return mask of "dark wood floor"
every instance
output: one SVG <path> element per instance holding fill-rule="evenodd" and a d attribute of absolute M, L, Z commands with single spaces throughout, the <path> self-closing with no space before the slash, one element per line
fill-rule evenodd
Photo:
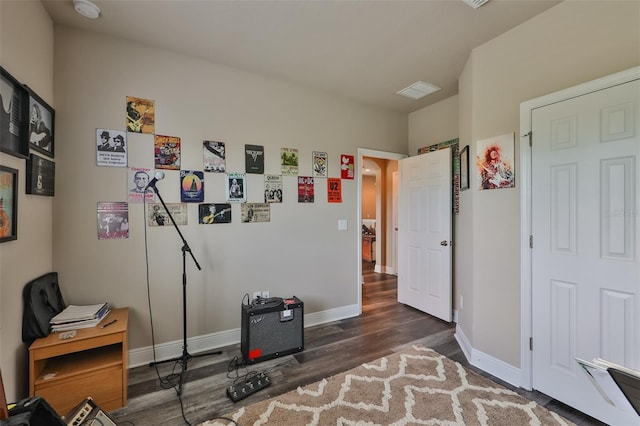
<path fill-rule="evenodd" d="M 235 404 L 227 398 L 225 390 L 233 381 L 237 370 L 228 371 L 230 363 L 241 356 L 239 345 L 222 348 L 222 355 L 195 357 L 189 361 L 181 399 L 173 388 L 168 388 L 167 377 L 178 368 L 172 363 L 158 364 L 159 376 L 154 368 L 146 366 L 131 369 L 129 375 L 129 406 L 109 413 L 118 425 L 194 425 L 264 399 L 269 398 L 395 352 L 413 343 L 420 343 L 487 376 L 469 365 L 454 337 L 455 324 L 447 323 L 397 302 L 397 280 L 395 276 L 372 272 L 374 265 L 364 262 L 363 315 L 308 328 L 304 332 L 305 347 L 303 352 L 259 363 L 242 370 L 238 373 L 265 371 L 273 381 L 271 386 Z M 540 393 L 513 389 L 519 393 L 555 411 L 579 425 L 586 426 L 603 424 Z M 495 380 L 512 389 L 511 385 Z"/>

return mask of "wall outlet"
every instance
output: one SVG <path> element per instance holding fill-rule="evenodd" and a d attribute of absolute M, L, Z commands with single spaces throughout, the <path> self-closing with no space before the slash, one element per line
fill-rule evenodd
<path fill-rule="evenodd" d="M 253 300 L 257 299 L 262 297 L 262 292 L 260 291 L 254 291 L 253 294 Z"/>
<path fill-rule="evenodd" d="M 266 291 L 262 291 L 261 293 L 261 297 L 265 299 L 269 298 L 270 297 L 270 293 L 267 289 Z"/>

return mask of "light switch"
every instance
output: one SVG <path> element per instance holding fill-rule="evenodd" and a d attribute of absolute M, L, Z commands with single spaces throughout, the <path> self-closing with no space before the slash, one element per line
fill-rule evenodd
<path fill-rule="evenodd" d="M 338 230 L 347 230 L 347 220 L 338 220 Z"/>

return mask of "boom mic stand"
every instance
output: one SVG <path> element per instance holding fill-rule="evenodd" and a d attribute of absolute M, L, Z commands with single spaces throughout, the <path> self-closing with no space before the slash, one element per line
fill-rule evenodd
<path fill-rule="evenodd" d="M 148 365 L 153 366 L 158 364 L 177 361 L 181 366 L 177 395 L 181 397 L 185 373 L 188 363 L 192 358 L 211 355 L 221 354 L 223 351 L 217 351 L 192 355 L 187 351 L 187 315 L 186 288 L 187 284 L 186 271 L 186 253 L 188 252 L 198 270 L 202 270 L 200 266 L 192 252 L 186 240 L 177 225 L 174 218 L 164 201 L 156 186 L 156 182 L 152 182 L 150 185 L 158 197 L 161 203 L 168 215 L 170 220 L 181 239 L 183 243 L 182 250 L 182 264 L 183 268 L 182 277 L 183 301 L 183 340 L 182 355 L 178 357 L 156 362 L 152 362 Z"/>

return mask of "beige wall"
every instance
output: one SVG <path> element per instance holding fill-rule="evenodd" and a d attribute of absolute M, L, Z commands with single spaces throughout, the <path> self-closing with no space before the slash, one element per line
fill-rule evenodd
<path fill-rule="evenodd" d="M 127 169 L 96 166 L 95 128 L 124 129 L 124 103 L 127 95 L 156 100 L 156 133 L 182 137 L 182 169 L 202 169 L 202 139 L 226 141 L 228 172 L 244 172 L 244 143 L 265 145 L 265 173 L 280 174 L 279 158 L 281 147 L 298 147 L 300 156 L 300 175 L 311 175 L 311 157 L 313 149 L 329 152 L 329 176 L 339 176 L 339 154 L 356 154 L 358 147 L 405 152 L 407 132 L 406 116 L 364 106 L 297 86 L 168 52 L 60 27 L 56 28 L 55 89 L 59 92 L 57 134 L 66 143 L 60 146 L 54 218 L 55 266 L 59 271 L 68 297 L 77 304 L 107 300 L 117 306 L 131 306 L 130 346 L 133 350 L 151 344 L 148 318 L 145 261 L 145 249 L 148 254 L 156 344 L 182 339 L 181 241 L 172 227 L 148 228 L 146 246 L 141 204 L 130 204 L 130 238 L 123 240 L 96 240 L 96 202 L 126 200 Z M 284 177 L 284 204 L 271 206 L 271 223 L 240 224 L 240 205 L 233 205 L 233 223 L 226 225 L 197 225 L 197 205 L 189 205 L 189 224 L 181 229 L 203 270 L 198 272 L 188 258 L 188 336 L 197 336 L 239 328 L 242 296 L 257 290 L 270 290 L 272 296 L 298 295 L 305 303 L 305 314 L 357 304 L 357 209 L 357 181 L 343 181 L 343 204 L 326 203 L 326 179 L 317 179 L 315 204 L 298 204 L 295 177 Z M 153 141 L 151 135 L 129 135 L 129 166 L 153 167 Z M 223 176 L 207 172 L 205 179 L 205 202 L 225 202 Z M 179 202 L 178 171 L 167 171 L 166 178 L 157 185 L 166 202 Z M 261 202 L 263 192 L 262 175 L 247 175 L 249 202 Z M 349 228 L 347 232 L 337 230 L 338 219 L 348 219 Z"/>
<path fill-rule="evenodd" d="M 457 138 L 459 134 L 458 111 L 459 98 L 456 94 L 433 105 L 414 112 L 409 114 L 408 118 L 409 128 L 409 145 L 408 150 L 410 156 L 417 155 L 419 149 L 421 148 Z"/>
<path fill-rule="evenodd" d="M 566 1 L 474 50 L 460 80 L 460 124 L 461 146 L 470 145 L 471 166 L 475 163 L 476 142 L 485 138 L 510 133 L 516 133 L 516 188 L 485 191 L 475 190 L 478 184 L 475 170 L 471 168 L 471 188 L 461 198 L 461 211 L 471 211 L 471 230 L 468 219 L 462 218 L 464 228 L 472 232 L 461 232 L 456 241 L 473 250 L 461 252 L 457 264 L 472 267 L 470 279 L 458 280 L 457 286 L 466 297 L 459 325 L 477 350 L 516 367 L 520 367 L 520 204 L 521 182 L 519 158 L 520 149 L 519 108 L 521 102 L 635 66 L 640 65 L 640 2 L 593 1 L 589 2 Z M 469 316 L 465 309 L 473 309 Z"/>
<path fill-rule="evenodd" d="M 362 183 L 362 219 L 376 219 L 376 177 L 367 175 L 363 176 Z"/>
<path fill-rule="evenodd" d="M 19 170 L 17 240 L 0 244 L 0 365 L 8 400 L 15 400 L 26 395 L 28 391 L 28 350 L 21 340 L 22 302 L 22 288 L 26 282 L 52 270 L 52 223 L 53 197 L 25 195 L 26 160 L 0 152 L 0 164 Z M 55 108 L 53 96 L 53 24 L 40 2 L 0 1 L 0 64 L 20 82 L 28 85 L 48 103 Z"/>

